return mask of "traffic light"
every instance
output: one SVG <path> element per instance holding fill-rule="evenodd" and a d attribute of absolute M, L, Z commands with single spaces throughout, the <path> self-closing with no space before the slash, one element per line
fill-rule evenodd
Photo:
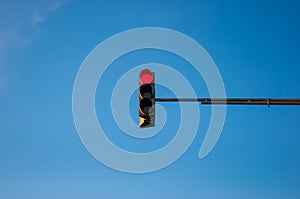
<path fill-rule="evenodd" d="M 149 69 L 145 69 L 140 72 L 139 77 L 139 120 L 140 118 L 139 126 L 140 128 L 147 127 L 153 127 L 155 124 L 155 90 L 154 77 L 154 73 L 149 70 Z"/>

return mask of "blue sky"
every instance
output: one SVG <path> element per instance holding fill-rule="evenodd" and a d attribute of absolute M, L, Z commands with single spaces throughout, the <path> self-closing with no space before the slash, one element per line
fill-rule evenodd
<path fill-rule="evenodd" d="M 82 62 L 91 50 L 102 41 L 115 34 L 129 29 L 149 26 L 170 28 L 190 36 L 202 45 L 214 60 L 222 76 L 228 97 L 289 97 L 300 98 L 299 74 L 300 18 L 299 12 L 300 4 L 296 1 L 131 1 L 85 1 L 13 1 L 0 1 L 0 180 L 0 198 L 165 198 L 300 198 L 300 172 L 300 136 L 299 127 L 300 107 L 292 106 L 250 106 L 228 106 L 226 119 L 222 135 L 212 152 L 204 159 L 198 159 L 198 152 L 209 124 L 210 114 L 210 106 L 200 107 L 201 115 L 200 127 L 193 143 L 183 156 L 173 164 L 156 172 L 138 175 L 119 172 L 105 166 L 91 156 L 80 141 L 73 121 L 72 110 L 72 91 L 76 74 Z M 108 106 L 110 95 L 101 96 L 101 88 L 106 92 L 115 85 L 116 81 L 123 73 L 139 64 L 154 62 L 170 65 L 183 74 L 189 79 L 199 97 L 208 97 L 208 91 L 200 75 L 195 74 L 191 66 L 172 54 L 150 50 L 146 50 L 129 54 L 116 61 L 104 76 L 103 84 L 98 86 L 96 98 L 97 115 L 105 121 L 105 128 L 113 132 L 110 138 L 125 148 L 138 151 L 151 150 L 161 146 L 171 139 L 179 119 L 178 104 L 164 104 L 169 115 L 165 130 L 154 140 L 140 143 L 136 140 L 127 138 L 116 128 Z M 168 97 L 173 95 L 167 89 L 158 88 L 159 97 Z M 135 98 L 130 103 L 132 118 L 136 117 Z"/>

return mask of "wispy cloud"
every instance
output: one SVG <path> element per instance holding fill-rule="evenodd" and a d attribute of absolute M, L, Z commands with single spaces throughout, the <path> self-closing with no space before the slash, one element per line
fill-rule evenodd
<path fill-rule="evenodd" d="M 35 2 L 28 0 L 30 1 L 19 1 L 21 2 L 13 1 L 0 1 L 0 67 L 0 89 L 7 85 L 9 70 L 10 70 L 7 66 L 9 61 L 7 56 L 15 51 L 20 49 L 24 49 L 32 40 L 34 35 L 39 33 L 41 23 L 46 21 L 53 13 L 59 9 L 69 1 L 63 0 L 53 0 L 49 3 L 41 2 Z"/>
<path fill-rule="evenodd" d="M 45 18 L 40 15 L 42 14 L 39 13 L 37 13 L 33 15 L 31 19 L 31 22 L 34 27 L 37 27 L 39 24 L 40 23 L 46 20 L 45 19 Z"/>
<path fill-rule="evenodd" d="M 36 27 L 38 27 L 41 23 L 46 21 L 50 17 L 52 13 L 56 11 L 64 5 L 70 1 L 64 0 L 53 0 L 49 3 L 39 3 L 39 4 L 29 1 L 25 3 L 17 3 L 13 1 L 12 2 L 8 1 L 3 1 L 5 2 L 0 1 L 0 19 L 6 19 L 4 20 L 0 20 L 0 52 L 3 52 L 8 46 L 12 47 L 11 43 L 18 43 L 24 46 L 24 42 L 20 42 L 22 39 L 28 37 L 32 32 L 36 31 Z"/>
<path fill-rule="evenodd" d="M 58 9 L 65 4 L 68 3 L 68 0 L 54 0 L 51 5 L 50 8 L 51 11 L 54 11 Z"/>

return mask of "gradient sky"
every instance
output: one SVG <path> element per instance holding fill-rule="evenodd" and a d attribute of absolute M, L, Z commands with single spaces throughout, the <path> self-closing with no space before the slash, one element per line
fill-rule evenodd
<path fill-rule="evenodd" d="M 72 113 L 72 91 L 76 74 L 82 62 L 91 50 L 102 41 L 115 34 L 129 29 L 149 26 L 169 28 L 179 31 L 191 37 L 201 44 L 215 61 L 223 78 L 228 97 L 288 97 L 300 98 L 299 76 L 300 72 L 300 3 L 296 1 L 167 1 L 93 1 L 50 0 L 44 1 L 19 1 L 1 0 L 0 5 L 0 184 L 0 198 L 12 199 L 19 198 L 29 199 L 48 198 L 80 199 L 87 198 L 262 198 L 300 198 L 300 106 L 228 106 L 225 124 L 222 134 L 216 146 L 206 158 L 198 160 L 198 151 L 201 145 L 210 120 L 210 107 L 204 106 L 200 108 L 201 114 L 200 126 L 195 139 L 191 146 L 183 156 L 173 164 L 156 172 L 136 175 L 119 172 L 105 166 L 91 156 L 81 142 L 74 125 Z M 105 128 L 113 134 L 108 136 L 117 144 L 132 151 L 150 151 L 165 145 L 174 135 L 173 130 L 178 128 L 179 114 L 178 104 L 164 104 L 169 115 L 165 130 L 156 139 L 143 142 L 124 136 L 114 123 L 109 107 L 110 97 L 108 93 L 122 74 L 139 64 L 154 62 L 170 65 L 189 79 L 198 97 L 208 97 L 208 91 L 202 79 L 186 62 L 169 53 L 152 50 L 146 50 L 128 54 L 116 61 L 106 73 L 99 85 L 96 100 L 97 116 L 105 122 Z M 157 88 L 157 97 L 169 97 L 174 95 L 164 88 Z M 132 98 L 129 109 L 135 119 L 137 99 Z"/>

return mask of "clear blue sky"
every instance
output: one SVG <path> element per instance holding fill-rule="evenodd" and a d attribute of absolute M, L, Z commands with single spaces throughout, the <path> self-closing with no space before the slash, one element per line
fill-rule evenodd
<path fill-rule="evenodd" d="M 82 62 L 91 50 L 102 41 L 115 34 L 129 29 L 148 26 L 164 27 L 179 31 L 193 38 L 203 46 L 215 61 L 223 78 L 228 97 L 291 97 L 300 98 L 299 76 L 300 72 L 300 3 L 296 1 L 158 1 L 77 1 L 52 0 L 42 1 L 13 1 L 5 0 L 0 2 L 0 198 L 14 199 L 61 198 L 67 199 L 102 198 L 300 198 L 300 107 L 228 106 L 226 121 L 221 137 L 212 152 L 203 160 L 198 159 L 198 151 L 208 126 L 210 115 L 210 107 L 201 107 L 201 116 L 200 127 L 195 140 L 189 149 L 178 161 L 166 168 L 152 173 L 138 175 L 119 172 L 104 166 L 90 155 L 81 142 L 75 128 L 72 115 L 72 90 L 76 74 Z M 179 59 L 167 53 L 148 50 L 129 54 L 121 59 L 106 74 L 105 84 L 98 87 L 108 91 L 113 87 L 118 76 L 130 69 L 138 64 L 154 62 L 170 65 L 190 79 L 199 97 L 208 97 L 208 92 L 201 76 L 197 76 L 192 69 Z M 114 124 L 110 110 L 97 103 L 98 117 L 106 120 L 106 128 L 117 134 L 110 137 L 125 148 L 138 151 L 141 144 L 136 140 L 124 137 Z M 165 140 L 173 137 L 164 130 L 165 136 L 142 149 L 149 150 L 164 144 Z M 178 105 L 166 104 L 171 119 L 178 120 Z M 167 97 L 172 95 L 162 89 L 160 97 Z M 168 121 L 168 128 L 172 129 L 172 122 Z M 103 101 L 108 102 L 109 96 L 103 97 Z M 132 100 L 132 108 L 136 101 Z M 131 113 L 136 113 L 134 107 Z M 96 97 L 100 100 L 99 92 Z M 120 138 L 116 137 L 119 132 Z"/>

